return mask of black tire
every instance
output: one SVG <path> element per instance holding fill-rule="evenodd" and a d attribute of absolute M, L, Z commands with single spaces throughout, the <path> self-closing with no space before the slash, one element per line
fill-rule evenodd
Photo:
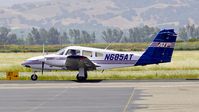
<path fill-rule="evenodd" d="M 78 76 L 80 75 L 78 73 L 76 77 L 77 81 L 82 82 L 82 81 L 86 81 L 87 77 Z"/>
<path fill-rule="evenodd" d="M 86 80 L 88 78 L 88 74 L 86 70 L 85 69 L 85 73 L 84 73 Z"/>
<path fill-rule="evenodd" d="M 77 77 L 77 80 L 81 82 L 86 81 L 86 77 Z"/>
<path fill-rule="evenodd" d="M 77 81 L 78 80 L 79 74 L 79 72 L 76 76 Z"/>
<path fill-rule="evenodd" d="M 31 80 L 34 81 L 35 81 L 39 78 L 38 77 L 36 74 L 32 74 L 31 76 Z"/>

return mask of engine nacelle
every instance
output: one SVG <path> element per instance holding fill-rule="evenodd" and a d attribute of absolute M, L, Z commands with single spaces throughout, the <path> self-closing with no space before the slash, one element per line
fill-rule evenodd
<path fill-rule="evenodd" d="M 64 67 L 66 62 L 66 56 L 54 55 L 49 55 L 45 57 L 45 64 L 46 64 L 59 67 Z"/>

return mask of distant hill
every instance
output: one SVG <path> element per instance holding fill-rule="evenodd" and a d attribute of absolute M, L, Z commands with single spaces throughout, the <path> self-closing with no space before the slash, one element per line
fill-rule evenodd
<path fill-rule="evenodd" d="M 43 1 L 39 2 L 28 3 L 16 4 L 9 7 L 0 7 L 0 26 L 5 26 L 10 27 L 13 29 L 28 29 L 32 27 L 41 27 L 48 28 L 53 26 L 61 28 L 77 28 L 91 30 L 101 30 L 107 27 L 118 27 L 122 29 L 126 29 L 137 26 L 149 25 L 150 26 L 156 26 L 160 28 L 170 27 L 175 28 L 186 25 L 188 23 L 192 23 L 199 24 L 199 0 L 55 0 Z"/>

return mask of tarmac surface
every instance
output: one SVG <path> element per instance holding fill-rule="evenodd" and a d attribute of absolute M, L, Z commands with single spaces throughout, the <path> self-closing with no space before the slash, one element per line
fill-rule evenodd
<path fill-rule="evenodd" d="M 144 81 L 134 80 L 132 81 L 91 81 L 80 83 L 73 81 L 38 81 L 34 82 L 30 81 L 0 81 L 0 112 L 197 112 L 199 109 L 199 80 L 156 80 Z"/>

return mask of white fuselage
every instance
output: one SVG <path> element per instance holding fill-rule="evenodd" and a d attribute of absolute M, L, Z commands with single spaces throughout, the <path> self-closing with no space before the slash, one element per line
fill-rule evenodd
<path fill-rule="evenodd" d="M 67 47 L 57 52 L 58 53 L 42 56 L 34 57 L 27 60 L 21 65 L 28 67 L 29 67 L 33 69 L 37 69 L 41 70 L 42 68 L 42 60 L 45 60 L 44 69 L 45 70 L 67 70 L 67 67 L 65 66 L 67 57 L 70 55 L 69 52 L 70 50 L 74 50 L 78 51 L 78 55 L 87 57 L 91 62 L 98 66 L 99 67 L 96 67 L 97 70 L 101 70 L 108 69 L 124 67 L 134 66 L 140 57 L 141 55 L 136 53 L 128 52 L 121 52 L 109 50 L 94 48 L 86 47 L 74 46 L 70 46 L 72 47 Z"/>

